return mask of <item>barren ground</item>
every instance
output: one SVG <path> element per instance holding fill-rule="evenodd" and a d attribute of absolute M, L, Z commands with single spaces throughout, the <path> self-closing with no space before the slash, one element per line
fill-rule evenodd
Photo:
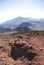
<path fill-rule="evenodd" d="M 10 35 L 0 35 L 0 65 L 44 65 L 44 31 L 43 33 L 39 32 L 26 32 L 28 33 L 24 32 L 26 33 L 18 33 Z"/>

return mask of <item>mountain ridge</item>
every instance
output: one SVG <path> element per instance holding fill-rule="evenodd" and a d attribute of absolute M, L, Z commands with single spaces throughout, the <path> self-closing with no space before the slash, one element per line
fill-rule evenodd
<path fill-rule="evenodd" d="M 24 25 L 28 22 L 30 24 L 30 26 L 29 24 L 30 29 L 35 30 L 44 30 L 44 19 L 34 19 L 27 17 L 28 18 L 24 17 L 26 18 L 22 17 L 18 16 L 20 17 L 17 17 L 8 21 L 4 22 L 5 23 L 0 24 L 0 29 L 3 28 L 16 28 L 20 26 L 22 22 L 23 24 L 24 22 L 26 23 L 21 25 L 27 27 L 29 25 Z"/>

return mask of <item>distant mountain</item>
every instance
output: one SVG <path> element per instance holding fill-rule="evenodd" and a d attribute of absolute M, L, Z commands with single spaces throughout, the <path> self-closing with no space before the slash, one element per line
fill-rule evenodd
<path fill-rule="evenodd" d="M 44 19 L 34 19 L 27 17 L 26 18 L 22 17 L 18 16 L 20 17 L 17 17 L 11 20 L 9 20 L 1 24 L 0 25 L 0 30 L 5 30 L 7 31 L 9 29 L 10 30 L 20 30 L 18 29 L 22 30 L 22 28 L 27 29 L 27 27 L 29 31 L 29 29 L 34 30 L 44 30 Z M 7 30 L 6 30 L 6 29 L 7 29 Z"/>
<path fill-rule="evenodd" d="M 22 17 L 17 17 L 17 18 L 10 20 L 7 21 L 1 24 L 1 25 L 6 26 L 18 25 L 21 24 L 24 18 Z"/>
<path fill-rule="evenodd" d="M 33 25 L 29 22 L 23 22 L 18 26 L 23 27 L 28 27 Z"/>
<path fill-rule="evenodd" d="M 22 22 L 19 26 L 14 29 L 17 31 L 29 31 L 30 30 L 29 26 L 32 26 L 32 24 L 28 22 Z"/>

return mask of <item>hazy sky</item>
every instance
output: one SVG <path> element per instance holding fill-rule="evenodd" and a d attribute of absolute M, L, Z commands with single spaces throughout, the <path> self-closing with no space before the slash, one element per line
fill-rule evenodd
<path fill-rule="evenodd" d="M 5 22 L 7 20 L 12 19 L 19 16 L 25 17 L 38 18 L 44 18 L 44 0 L 0 0 L 0 23 Z"/>

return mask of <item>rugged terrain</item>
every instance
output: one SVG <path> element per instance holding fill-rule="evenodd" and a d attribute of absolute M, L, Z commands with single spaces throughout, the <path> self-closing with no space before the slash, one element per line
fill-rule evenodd
<path fill-rule="evenodd" d="M 0 34 L 0 65 L 44 65 L 44 31 L 30 31 L 28 32 L 22 32 L 9 35 L 11 34 Z"/>

